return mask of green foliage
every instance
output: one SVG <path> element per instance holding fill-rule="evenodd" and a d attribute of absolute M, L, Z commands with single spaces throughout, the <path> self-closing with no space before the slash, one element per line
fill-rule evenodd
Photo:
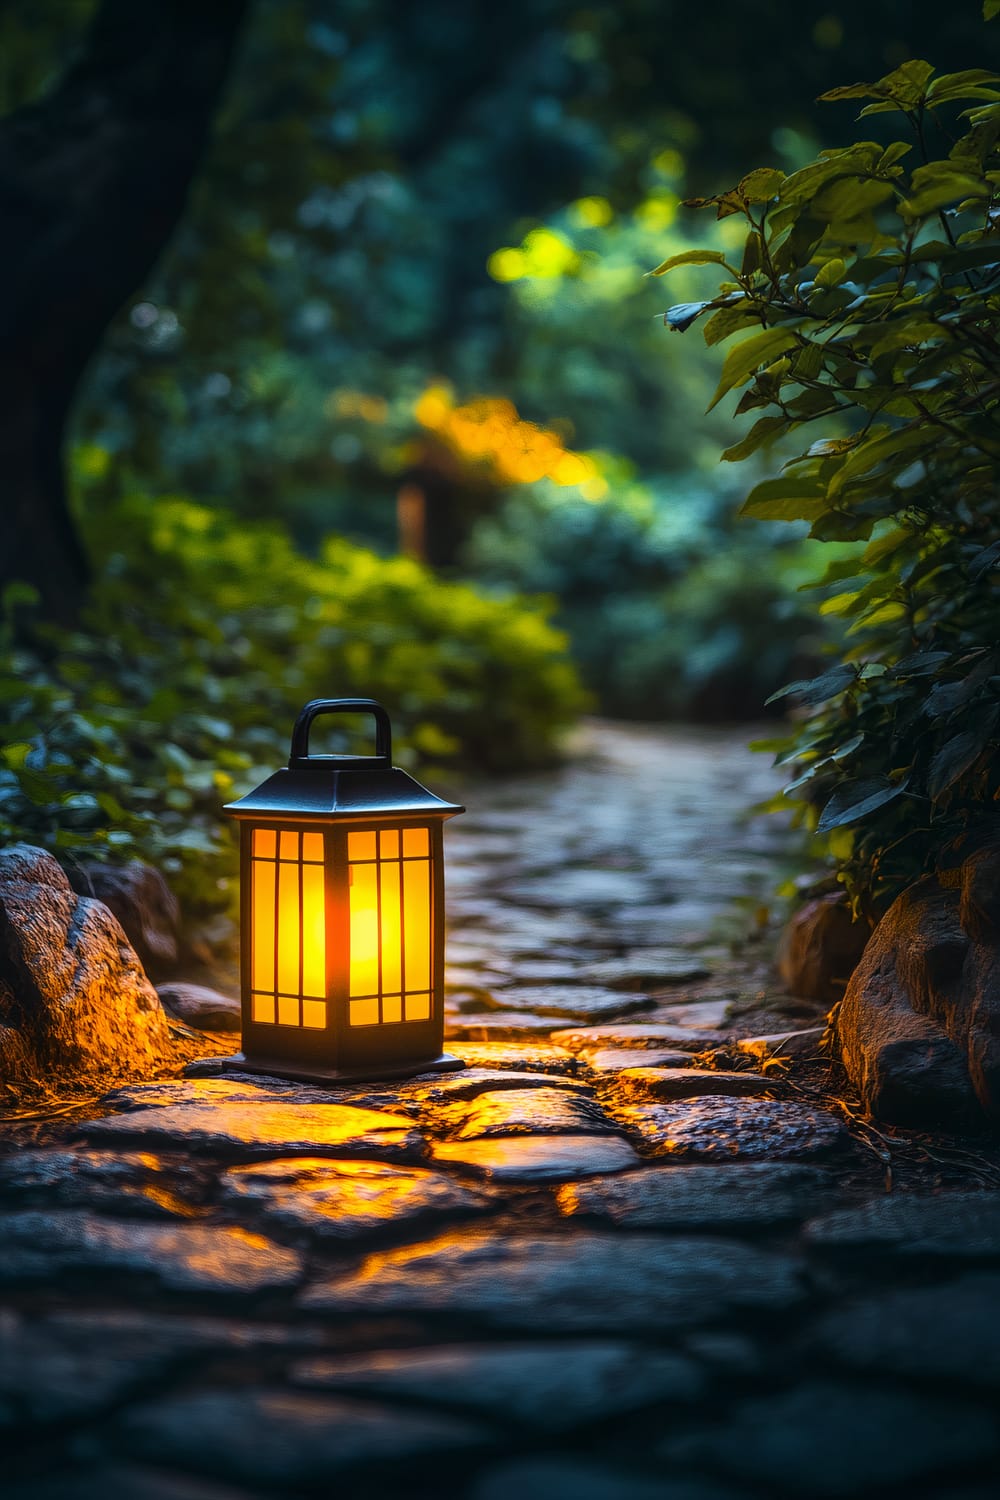
<path fill-rule="evenodd" d="M 772 686 L 818 651 L 826 622 L 814 622 L 796 587 L 810 574 L 811 547 L 773 527 L 747 528 L 735 524 L 732 487 L 697 482 L 686 476 L 655 491 L 637 483 L 616 486 L 611 497 L 596 504 L 538 484 L 511 498 L 496 517 L 484 519 L 475 528 L 466 551 L 466 562 L 478 580 L 497 586 L 554 596 L 558 603 L 557 623 L 567 630 L 580 671 L 605 712 L 637 719 L 697 717 L 725 721 L 755 716 Z"/>
<path fill-rule="evenodd" d="M 220 806 L 285 761 L 293 716 L 314 696 L 376 696 L 394 716 L 394 755 L 401 764 L 506 769 L 542 763 L 551 757 L 558 732 L 585 706 L 561 637 L 549 624 L 543 607 L 525 601 L 491 602 L 462 585 L 441 583 L 412 560 L 385 560 L 341 540 L 329 540 L 315 561 L 299 555 L 279 526 L 241 522 L 182 500 L 130 501 L 90 526 L 90 545 L 107 561 L 83 625 L 73 633 L 25 623 L 31 607 L 20 589 L 6 601 L 10 619 L 1 642 L 0 701 L 6 736 L 0 759 L 0 841 L 21 838 L 47 847 L 63 859 L 144 857 L 164 868 L 192 915 L 226 908 L 233 894 L 235 844 Z"/>
<path fill-rule="evenodd" d="M 1000 205 L 1000 75 L 979 69 L 943 75 L 914 59 L 876 82 L 831 90 L 825 99 L 870 99 L 860 113 L 902 115 L 908 137 L 887 144 L 863 139 L 820 155 L 795 173 L 754 173 L 711 201 L 719 216 L 741 215 L 745 233 L 743 261 L 689 322 L 704 319 L 707 342 L 723 317 L 727 335 L 754 326 L 727 354 L 713 403 L 741 389 L 736 412 L 763 411 L 748 437 L 724 456 L 737 460 L 804 427 L 822 434 L 750 492 L 742 511 L 750 517 L 806 522 L 814 539 L 855 544 L 818 579 L 822 614 L 845 622 L 841 661 L 816 679 L 782 690 L 799 704 L 797 728 L 778 756 L 798 772 L 785 793 L 799 801 L 808 825 L 825 835 L 854 901 L 879 903 L 943 857 L 956 841 L 993 825 L 1000 792 L 1000 639 L 997 632 L 1000 549 Z"/>

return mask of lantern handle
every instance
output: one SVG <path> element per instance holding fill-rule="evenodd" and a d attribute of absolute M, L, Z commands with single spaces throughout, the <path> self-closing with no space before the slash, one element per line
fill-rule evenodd
<path fill-rule="evenodd" d="M 392 769 L 391 723 L 386 709 L 375 700 L 364 698 L 312 699 L 300 711 L 292 731 L 289 768 L 301 768 L 319 763 L 347 768 L 378 767 Z M 331 755 L 309 756 L 309 733 L 313 722 L 318 715 L 331 713 L 370 713 L 375 721 L 375 755 L 360 757 Z"/>

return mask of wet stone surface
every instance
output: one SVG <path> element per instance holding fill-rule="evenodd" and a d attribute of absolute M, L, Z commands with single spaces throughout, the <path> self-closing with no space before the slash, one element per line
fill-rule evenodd
<path fill-rule="evenodd" d="M 983 1406 L 942 1395 L 931 1399 L 917 1394 L 817 1380 L 782 1394 L 752 1399 L 738 1405 L 727 1420 L 665 1442 L 660 1453 L 669 1466 L 695 1461 L 724 1477 L 790 1493 L 849 1497 L 918 1482 L 923 1477 L 977 1471 L 995 1451 L 997 1428 L 996 1414 Z"/>
<path fill-rule="evenodd" d="M 562 1182 L 584 1176 L 620 1171 L 640 1165 L 641 1159 L 628 1141 L 618 1135 L 545 1135 L 541 1137 L 519 1135 L 503 1138 L 481 1139 L 436 1145 L 432 1152 L 434 1163 L 488 1178 L 492 1181 L 528 1184 L 533 1183 Z"/>
<path fill-rule="evenodd" d="M 488 1420 L 499 1413 L 527 1426 L 555 1431 L 574 1428 L 585 1422 L 607 1419 L 658 1401 L 690 1401 L 701 1395 L 706 1381 L 702 1371 L 692 1359 L 618 1341 L 549 1341 L 544 1344 L 463 1344 L 427 1350 L 402 1349 L 344 1357 L 313 1358 L 294 1367 L 291 1379 L 304 1386 L 387 1398 L 398 1396 L 431 1404 L 463 1408 Z"/>
<path fill-rule="evenodd" d="M 453 1135 L 459 1141 L 512 1135 L 585 1134 L 611 1133 L 614 1128 L 594 1100 L 570 1091 L 546 1088 L 479 1094 L 466 1107 L 456 1106 L 448 1110 L 445 1119 L 454 1123 Z"/>
<path fill-rule="evenodd" d="M 256 1156 L 284 1154 L 292 1150 L 313 1154 L 413 1157 L 422 1154 L 422 1139 L 406 1118 L 343 1105 L 287 1103 L 266 1100 L 246 1102 L 225 1098 L 208 1103 L 195 1102 L 138 1109 L 93 1120 L 80 1127 L 80 1134 L 93 1143 L 135 1142 L 157 1146 L 185 1146 L 193 1152 Z"/>
<path fill-rule="evenodd" d="M 712 1160 L 814 1158 L 851 1147 L 851 1140 L 846 1130 L 830 1112 L 781 1101 L 753 1099 L 731 1099 L 708 1095 L 671 1104 L 627 1105 L 615 1110 L 616 1119 L 629 1132 L 636 1135 L 650 1154 L 675 1158 Z"/>
<path fill-rule="evenodd" d="M 221 1198 L 238 1217 L 257 1213 L 264 1228 L 312 1237 L 348 1240 L 394 1232 L 417 1221 L 457 1220 L 488 1208 L 488 1200 L 445 1175 L 419 1168 L 402 1168 L 372 1161 L 342 1162 L 300 1157 L 235 1168 L 224 1174 L 220 1184 Z"/>
<path fill-rule="evenodd" d="M 563 1185 L 556 1196 L 560 1211 L 567 1215 L 600 1220 L 628 1227 L 673 1229 L 720 1228 L 737 1234 L 788 1221 L 803 1221 L 831 1190 L 830 1178 L 820 1170 L 792 1164 L 755 1163 L 722 1168 L 705 1166 L 648 1168 L 619 1177 Z"/>
<path fill-rule="evenodd" d="M 302 1264 L 298 1254 L 241 1229 L 202 1224 L 164 1225 L 122 1223 L 83 1212 L 33 1210 L 3 1216 L 4 1254 L 0 1270 L 0 1285 L 47 1282 L 79 1272 L 105 1278 L 153 1279 L 166 1291 L 216 1294 L 223 1296 L 250 1296 L 263 1291 L 294 1286 L 302 1277 Z"/>
<path fill-rule="evenodd" d="M 803 1296 L 799 1267 L 793 1259 L 730 1242 L 694 1239 L 665 1239 L 636 1235 L 628 1242 L 627 1255 L 616 1236 L 582 1231 L 570 1238 L 555 1235 L 499 1238 L 469 1234 L 369 1256 L 357 1272 L 317 1282 L 301 1295 L 301 1306 L 313 1311 L 381 1315 L 430 1313 L 449 1320 L 460 1317 L 482 1325 L 534 1331 L 537 1336 L 552 1332 L 669 1332 L 699 1323 L 711 1307 L 713 1319 L 736 1309 L 790 1310 Z"/>
<path fill-rule="evenodd" d="M 1000 1260 L 1000 1195 L 950 1193 L 928 1198 L 906 1197 L 881 1198 L 816 1219 L 806 1227 L 806 1236 L 813 1245 L 832 1250 L 888 1250 L 898 1255 Z"/>
<path fill-rule="evenodd" d="M 467 790 L 471 813 L 447 830 L 450 934 L 445 1044 L 467 1062 L 464 1072 L 325 1088 L 242 1074 L 220 1060 L 120 1088 L 39 1122 L 13 1122 L 0 1144 L 0 1404 L 5 1496 L 29 1500 L 297 1500 L 334 1493 L 380 1500 L 441 1495 L 463 1500 L 790 1500 L 829 1495 L 862 1500 L 988 1500 L 1000 1465 L 996 1396 L 1000 1380 L 1000 1210 L 990 1170 L 887 1169 L 879 1139 L 846 1129 L 830 1098 L 821 1006 L 784 996 L 755 923 L 738 915 L 770 901 L 785 835 L 777 822 L 746 822 L 742 810 L 773 789 L 766 761 L 743 750 L 741 735 L 596 726 L 577 758 L 557 772 Z M 952 1157 L 975 1168 L 988 1148 L 972 1141 Z"/>
<path fill-rule="evenodd" d="M 704 1096 L 750 1097 L 773 1093 L 776 1082 L 759 1074 L 682 1066 L 639 1066 L 628 1066 L 618 1073 L 616 1083 L 631 1095 L 654 1100 L 673 1100 Z"/>

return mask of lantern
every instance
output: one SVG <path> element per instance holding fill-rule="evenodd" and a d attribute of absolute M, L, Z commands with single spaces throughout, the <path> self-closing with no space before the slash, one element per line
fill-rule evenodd
<path fill-rule="evenodd" d="M 250 1071 L 319 1082 L 408 1076 L 423 1071 L 461 1069 L 463 1062 L 442 1052 L 444 931 L 443 821 L 465 809 L 440 799 L 391 763 L 391 725 L 384 707 L 370 699 L 313 700 L 301 710 L 293 730 L 289 764 L 225 810 L 241 822 L 241 970 L 243 1049 L 238 1065 Z M 375 721 L 375 755 L 309 755 L 309 729 L 319 714 L 370 713 Z"/>

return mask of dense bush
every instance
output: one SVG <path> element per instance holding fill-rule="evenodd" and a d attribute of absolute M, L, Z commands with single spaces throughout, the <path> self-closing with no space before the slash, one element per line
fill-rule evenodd
<path fill-rule="evenodd" d="M 831 150 L 792 175 L 760 168 L 711 202 L 720 217 L 742 215 L 746 231 L 742 259 L 733 264 L 713 250 L 684 260 L 725 265 L 726 278 L 715 297 L 671 309 L 669 319 L 679 330 L 701 321 L 708 344 L 752 328 L 727 354 L 715 399 L 745 386 L 737 410 L 765 412 L 727 456 L 742 459 L 767 442 L 806 426 L 817 431 L 807 450 L 750 492 L 743 513 L 766 520 L 808 521 L 813 538 L 856 543 L 853 558 L 839 558 L 821 578 L 822 612 L 847 621 L 846 646 L 820 676 L 783 689 L 799 707 L 794 734 L 775 748 L 797 773 L 785 792 L 800 803 L 807 824 L 826 838 L 854 901 L 876 906 L 970 838 L 995 831 L 1000 790 L 1000 649 L 997 566 L 1000 562 L 1000 233 L 1000 76 L 978 69 L 938 77 L 926 62 L 909 61 L 876 83 L 834 89 L 828 99 L 868 99 L 863 116 L 903 115 L 908 138 Z"/>
<path fill-rule="evenodd" d="M 21 590 L 10 593 L 0 669 L 0 702 L 6 742 L 0 756 L 0 841 L 24 837 L 65 859 L 146 857 L 164 868 L 192 911 L 226 907 L 231 894 L 234 843 L 220 805 L 286 759 L 291 723 L 301 703 L 314 696 L 365 695 L 384 701 L 394 717 L 396 760 L 411 765 L 517 768 L 551 757 L 556 736 L 585 703 L 560 636 L 537 603 L 488 601 L 466 586 L 439 583 L 422 566 L 404 559 L 386 560 L 340 540 L 330 540 L 316 561 L 298 555 L 279 526 L 249 523 L 178 500 L 124 504 L 90 527 L 92 547 L 107 560 L 82 627 L 72 633 L 33 623 Z"/>
<path fill-rule="evenodd" d="M 558 603 L 557 623 L 567 630 L 580 671 L 606 713 L 641 719 L 682 718 L 733 720 L 757 717 L 767 695 L 793 671 L 807 668 L 830 632 L 825 622 L 813 622 L 797 588 L 810 572 L 802 542 L 778 535 L 780 526 L 752 528 L 736 520 L 731 486 L 703 484 L 687 476 L 663 483 L 661 493 L 636 483 L 615 485 L 609 498 L 596 503 L 538 484 L 510 498 L 499 515 L 479 522 L 466 549 L 466 561 L 477 580 L 531 593 L 551 593 Z"/>

